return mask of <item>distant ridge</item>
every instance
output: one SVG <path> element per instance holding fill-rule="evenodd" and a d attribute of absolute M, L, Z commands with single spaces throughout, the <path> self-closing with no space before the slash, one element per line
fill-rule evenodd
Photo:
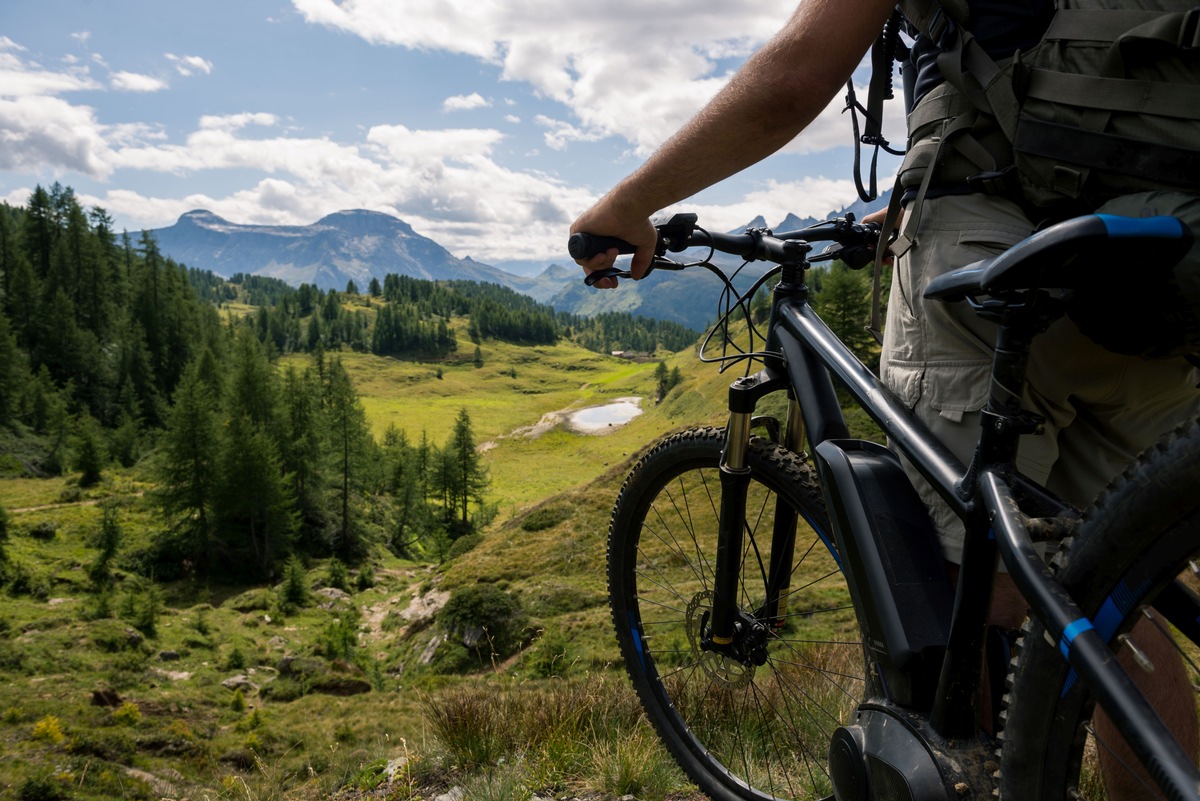
<path fill-rule="evenodd" d="M 231 222 L 208 210 L 198 209 L 184 213 L 174 225 L 152 231 L 162 252 L 181 263 L 226 277 L 239 273 L 275 277 L 295 286 L 308 282 L 324 289 L 344 290 L 351 279 L 364 292 L 374 276 L 382 282 L 388 273 L 432 280 L 466 280 L 500 284 L 567 312 L 589 316 L 608 311 L 620 311 L 681 323 L 699 331 L 712 317 L 716 288 L 708 286 L 709 278 L 696 271 L 655 275 L 645 282 L 625 281 L 616 293 L 583 287 L 580 270 L 565 255 L 558 261 L 501 260 L 504 269 L 455 256 L 433 240 L 416 233 L 407 222 L 386 213 L 357 209 L 334 212 L 311 224 L 300 226 L 247 225 Z M 789 214 L 772 227 L 761 216 L 740 227 L 768 227 L 777 232 L 796 230 L 821 221 Z M 860 219 L 871 211 L 886 206 L 889 193 L 869 205 L 859 201 L 829 215 L 833 217 L 853 213 Z M 751 268 L 743 273 L 753 277 L 758 268 Z"/>
<path fill-rule="evenodd" d="M 179 262 L 226 277 L 239 273 L 275 277 L 295 286 L 308 282 L 324 289 L 344 290 L 351 279 L 364 292 L 373 277 L 381 281 L 390 273 L 432 280 L 468 280 L 497 283 L 519 289 L 520 280 L 503 271 L 469 259 L 458 259 L 434 241 L 416 233 L 410 225 L 390 214 L 360 209 L 334 212 L 311 224 L 302 226 L 248 225 L 231 222 L 205 209 L 187 212 L 172 226 L 152 231 L 162 252 Z"/>

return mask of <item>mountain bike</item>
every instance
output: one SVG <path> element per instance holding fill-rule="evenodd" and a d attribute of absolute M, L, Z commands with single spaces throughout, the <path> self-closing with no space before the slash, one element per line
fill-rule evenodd
<path fill-rule="evenodd" d="M 714 268 L 715 253 L 770 266 L 747 290 L 727 289 L 724 311 L 700 353 L 709 362 L 754 364 L 729 385 L 728 426 L 678 432 L 650 448 L 627 476 L 612 515 L 608 543 L 608 589 L 617 638 L 627 671 L 654 728 L 691 780 L 714 799 L 983 799 L 1086 798 L 1098 751 L 1116 747 L 1090 725 L 1097 703 L 1113 721 L 1141 763 L 1125 767 L 1170 798 L 1200 799 L 1200 771 L 1112 655 L 1123 648 L 1146 660 L 1129 631 L 1143 617 L 1170 631 L 1194 678 L 1200 671 L 1191 659 L 1200 641 L 1200 566 L 1200 425 L 1191 422 L 1164 436 L 1082 513 L 1014 468 L 1019 439 L 1038 430 L 1039 420 L 1019 405 L 1030 341 L 1067 310 L 1071 289 L 1096 281 L 1088 265 L 1136 262 L 1168 271 L 1191 244 L 1189 233 L 1174 217 L 1137 220 L 1088 214 L 1046 228 L 998 256 L 943 275 L 925 289 L 927 297 L 967 303 L 998 326 L 991 390 L 971 465 L 954 456 L 823 322 L 810 304 L 805 278 L 812 264 L 837 258 L 854 267 L 868 262 L 879 231 L 848 216 L 794 232 L 713 233 L 699 228 L 695 214 L 659 219 L 655 269 Z M 951 581 L 929 515 L 895 454 L 903 454 L 964 522 L 968 532 L 956 581 Z M 1030 606 L 1029 619 L 1016 640 L 985 625 L 998 558 L 1002 560 Z M 838 386 L 885 434 L 891 447 L 850 437 Z M 1005 692 L 995 738 L 981 728 L 980 701 L 985 680 Z M 627 244 L 577 233 L 568 244 L 575 259 Z M 735 311 L 743 315 L 750 345 L 705 356 L 707 346 L 733 340 L 729 320 Z M 754 294 L 775 279 L 765 331 L 750 312 Z M 1062 550 L 1049 566 L 1036 543 L 1061 539 Z M 588 282 L 626 273 L 615 267 L 588 275 Z"/>

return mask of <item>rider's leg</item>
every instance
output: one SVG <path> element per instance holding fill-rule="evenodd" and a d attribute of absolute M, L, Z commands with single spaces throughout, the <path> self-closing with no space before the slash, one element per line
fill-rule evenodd
<path fill-rule="evenodd" d="M 1118 655 L 1119 661 L 1173 733 L 1185 751 L 1195 757 L 1200 749 L 1200 727 L 1197 722 L 1195 693 L 1184 665 L 1170 636 L 1150 619 L 1143 618 L 1134 628 L 1131 639 L 1153 667 L 1153 673 L 1137 662 L 1130 648 L 1126 647 Z M 1100 710 L 1093 719 L 1099 745 L 1098 750 L 1105 785 L 1110 801 L 1128 801 L 1162 797 L 1107 716 Z"/>
<path fill-rule="evenodd" d="M 880 376 L 964 462 L 969 462 L 979 432 L 979 411 L 986 400 L 994 327 L 976 317 L 964 304 L 931 303 L 920 296 L 923 288 L 933 276 L 1003 250 L 1033 231 L 1017 206 L 998 198 L 967 194 L 927 200 L 918 231 L 904 231 L 915 246 L 896 260 Z M 1176 421 L 1195 414 L 1200 395 L 1193 391 L 1199 377 L 1182 362 L 1146 362 L 1114 356 L 1083 338 L 1069 321 L 1061 320 L 1034 343 L 1025 407 L 1047 418 L 1044 434 L 1023 438 L 1018 466 L 1022 473 L 1048 486 L 1082 508 L 1139 452 Z M 1148 698 L 1172 700 L 1165 705 L 1181 713 L 1171 725 L 1182 743 L 1195 742 L 1194 695 L 1175 654 L 1159 654 L 1164 668 L 1135 677 L 1150 686 Z M 923 480 L 910 471 L 942 536 L 947 558 L 956 563 L 961 552 L 962 525 Z M 1007 575 L 1000 574 L 992 609 L 994 623 L 1016 629 L 1026 608 Z"/>

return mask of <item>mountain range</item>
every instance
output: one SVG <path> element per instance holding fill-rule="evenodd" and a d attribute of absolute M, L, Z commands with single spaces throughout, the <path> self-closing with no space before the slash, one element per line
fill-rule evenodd
<path fill-rule="evenodd" d="M 719 285 L 708 272 L 658 273 L 643 283 L 624 282 L 618 291 L 596 291 L 583 286 L 578 268 L 571 263 L 502 262 L 509 270 L 453 255 L 434 241 L 415 232 L 410 225 L 392 215 L 366 210 L 338 211 L 306 226 L 246 225 L 230 222 L 207 210 L 196 210 L 184 213 L 174 225 L 152 231 L 162 253 L 180 263 L 227 277 L 240 273 L 275 277 L 295 286 L 308 282 L 324 289 L 344 290 L 351 280 L 363 291 L 374 277 L 381 281 L 390 273 L 432 280 L 467 280 L 500 284 L 561 310 L 588 316 L 608 311 L 621 311 L 678 322 L 700 331 L 712 318 Z M 797 230 L 818 221 L 789 214 L 773 231 Z M 860 217 L 867 211 L 860 202 L 830 215 L 837 217 L 851 211 Z M 741 227 L 767 227 L 761 216 Z M 873 207 L 887 203 L 884 195 Z"/>

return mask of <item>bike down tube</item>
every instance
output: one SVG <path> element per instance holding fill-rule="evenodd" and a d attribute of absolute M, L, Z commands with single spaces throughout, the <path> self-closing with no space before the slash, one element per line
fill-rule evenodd
<path fill-rule="evenodd" d="M 837 424 L 832 424 L 824 402 L 813 408 L 803 395 L 809 385 L 815 361 L 825 366 L 840 379 L 866 412 L 881 428 L 889 439 L 889 445 L 903 453 L 961 518 L 970 513 L 974 502 L 957 497 L 956 485 L 966 471 L 965 465 L 928 430 L 836 336 L 806 303 L 785 298 L 781 304 L 780 324 L 775 328 L 800 402 L 813 448 L 823 440 L 848 436 L 839 409 L 837 413 Z"/>
<path fill-rule="evenodd" d="M 961 497 L 955 490 L 966 469 L 962 462 L 937 439 L 837 338 L 806 303 L 782 301 L 780 321 L 775 331 L 801 402 L 813 448 L 824 439 L 847 435 L 834 433 L 819 404 L 809 407 L 806 392 L 821 397 L 820 387 L 812 388 L 809 376 L 824 374 L 813 372 L 820 365 L 826 366 L 844 383 L 870 417 L 888 434 L 889 444 L 902 452 L 962 519 L 971 520 L 979 513 L 974 499 Z M 979 670 L 990 592 L 978 589 L 990 585 L 996 552 L 989 541 L 967 541 L 951 618 L 951 631 L 931 718 L 933 729 L 944 737 L 965 738 L 977 731 Z M 832 391 L 829 380 L 821 382 Z M 836 420 L 842 420 L 839 408 Z"/>
<path fill-rule="evenodd" d="M 1170 799 L 1196 799 L 1200 794 L 1200 772 L 1118 662 L 1106 643 L 1072 600 L 1050 574 L 1020 519 L 1017 501 L 1003 478 L 992 470 L 984 470 L 981 479 L 982 497 L 1004 562 L 1034 612 L 1045 624 L 1048 634 L 1058 639 L 1064 658 L 1080 675 L 1101 706 L 1117 726 L 1152 779 Z"/>

